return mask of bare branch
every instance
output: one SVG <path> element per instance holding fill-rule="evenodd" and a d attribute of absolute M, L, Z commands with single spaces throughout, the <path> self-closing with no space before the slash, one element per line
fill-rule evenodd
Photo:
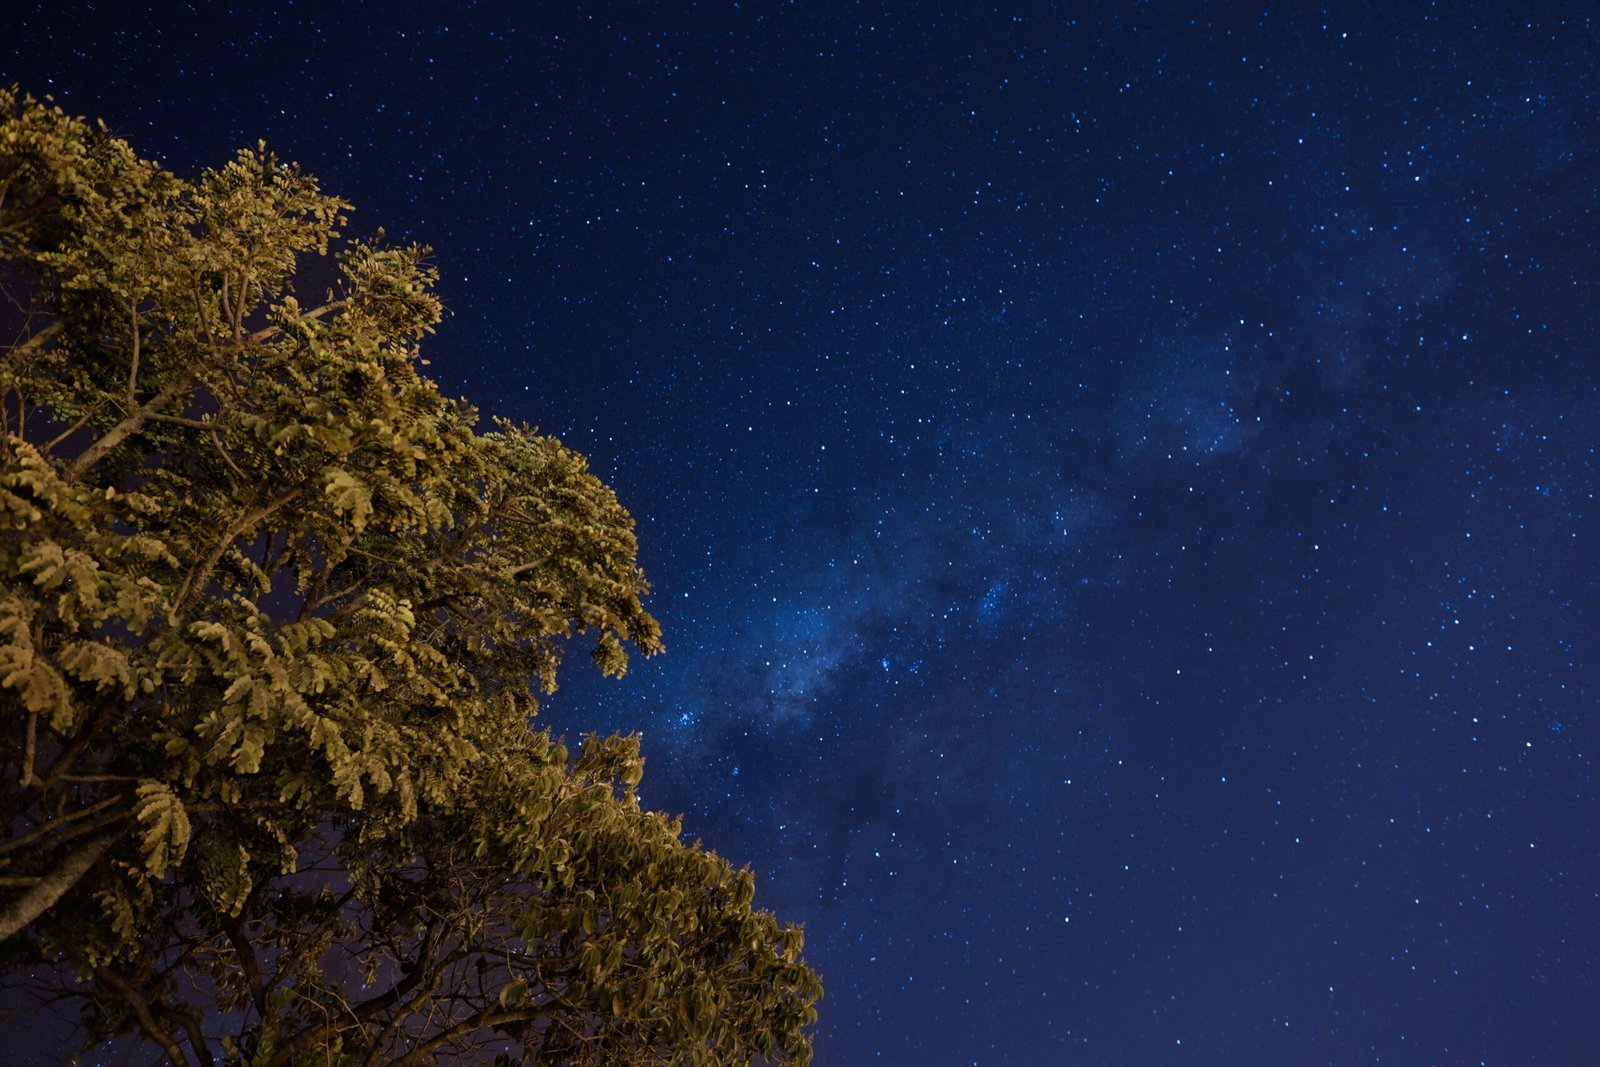
<path fill-rule="evenodd" d="M 222 924 L 246 977 L 252 999 L 258 1018 L 264 1022 L 268 1019 L 268 1005 L 265 988 L 256 956 L 241 922 L 236 918 L 229 916 L 221 916 Z"/>
<path fill-rule="evenodd" d="M 443 971 L 435 971 L 430 980 L 412 997 L 400 1005 L 374 1040 L 363 1067 L 372 1067 L 377 1061 L 380 1051 L 407 1018 L 411 1016 L 423 1005 L 436 994 L 443 978 Z"/>
<path fill-rule="evenodd" d="M 66 775 L 94 738 L 121 705 L 119 701 L 108 699 L 98 705 L 93 716 L 72 738 L 41 777 L 36 775 L 33 786 L 19 789 L 12 793 L 0 807 L 0 826 L 6 826 Z"/>
<path fill-rule="evenodd" d="M 205 430 L 214 430 L 217 425 L 213 422 L 157 413 L 152 413 L 147 417 L 148 421 L 176 425 Z"/>
<path fill-rule="evenodd" d="M 194 1050 L 201 1067 L 213 1067 L 214 1061 L 197 1017 L 193 1012 L 185 1011 L 176 1014 L 185 1031 L 189 1037 L 191 1046 Z"/>
<path fill-rule="evenodd" d="M 95 815 L 124 801 L 125 797 L 119 795 L 106 798 L 94 804 L 50 821 L 19 837 L 0 844 L 0 855 L 7 854 L 30 845 L 69 824 Z M 107 824 L 120 820 L 107 820 Z"/>
<path fill-rule="evenodd" d="M 211 429 L 211 438 L 218 453 L 229 467 L 242 482 L 248 482 L 249 478 L 239 467 L 225 448 L 213 425 Z M 269 534 L 268 540 L 269 546 L 271 538 Z"/>
<path fill-rule="evenodd" d="M 126 979 L 107 968 L 97 968 L 96 977 L 116 992 L 133 1009 L 142 1029 L 160 1046 L 176 1067 L 186 1067 L 190 1062 L 171 1033 L 159 1024 L 155 1018 L 148 999 Z"/>
<path fill-rule="evenodd" d="M 520 1022 L 533 1022 L 547 1013 L 547 1007 L 508 1009 L 495 1010 L 487 1008 L 450 1027 L 433 1037 L 412 1047 L 406 1054 L 390 1062 L 388 1067 L 404 1067 L 425 1061 L 429 1053 L 440 1047 L 483 1028 Z"/>
<path fill-rule="evenodd" d="M 49 909 L 81 880 L 110 847 L 118 835 L 109 833 L 91 839 L 66 856 L 55 869 L 42 876 L 38 882 L 0 911 L 0 941 L 6 940 L 18 933 Z"/>

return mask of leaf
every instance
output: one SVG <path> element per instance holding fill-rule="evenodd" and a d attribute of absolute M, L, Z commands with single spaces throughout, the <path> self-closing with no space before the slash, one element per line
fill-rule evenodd
<path fill-rule="evenodd" d="M 340 467 L 329 472 L 324 485 L 324 491 L 336 511 L 348 514 L 354 531 L 358 533 L 364 529 L 368 520 L 373 515 L 373 502 L 371 489 L 347 469 Z"/>
<path fill-rule="evenodd" d="M 136 689 L 131 665 L 126 653 L 105 643 L 96 641 L 77 641 L 66 645 L 57 656 L 62 668 L 81 681 L 92 683 L 99 689 L 121 687 L 125 699 L 131 699 Z"/>
<path fill-rule="evenodd" d="M 135 816 L 143 831 L 141 843 L 146 873 L 154 880 L 163 879 L 169 867 L 182 863 L 191 833 L 191 825 L 181 800 L 166 784 L 152 780 L 143 780 L 136 789 Z"/>
<path fill-rule="evenodd" d="M 249 854 L 242 844 L 228 841 L 214 832 L 202 837 L 199 861 L 202 891 L 220 913 L 230 916 L 238 916 L 252 887 L 252 880 L 248 869 Z"/>

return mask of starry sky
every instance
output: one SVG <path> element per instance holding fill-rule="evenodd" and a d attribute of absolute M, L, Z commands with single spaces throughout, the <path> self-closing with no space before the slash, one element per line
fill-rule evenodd
<path fill-rule="evenodd" d="M 669 651 L 616 683 L 586 677 L 576 661 L 543 716 L 560 731 L 642 730 L 646 804 L 685 814 L 688 833 L 760 874 L 758 902 L 807 927 L 808 957 L 824 976 L 817 1064 L 1580 1064 L 1600 1045 L 1600 815 L 1595 784 L 1600 444 L 1599 24 L 1578 5 L 1273 5 L 892 3 L 18 3 L 0 15 L 0 77 L 108 124 L 143 152 L 188 175 L 261 138 L 358 206 L 351 226 L 433 244 L 450 316 L 427 352 L 439 382 L 487 412 L 532 422 L 585 453 L 634 513 Z"/>

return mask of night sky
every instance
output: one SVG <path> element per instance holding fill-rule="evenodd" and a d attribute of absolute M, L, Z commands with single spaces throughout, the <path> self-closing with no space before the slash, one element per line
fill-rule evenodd
<path fill-rule="evenodd" d="M 1192 5 L 356 3 L 13 3 L 0 15 L 0 78 L 94 118 L 185 175 L 261 138 L 358 206 L 350 227 L 432 244 L 450 317 L 425 352 L 443 389 L 583 450 L 634 514 L 669 652 L 608 683 L 574 660 L 542 716 L 560 731 L 643 731 L 646 805 L 684 813 L 688 834 L 759 872 L 758 903 L 801 923 L 825 987 L 817 1064 L 1585 1064 L 1600 1056 L 1600 813 L 1596 790 L 1600 480 L 1600 22 L 1577 5 L 1484 5 L 1476 15 L 1411 4 L 1240 7 L 1195 19 Z"/>

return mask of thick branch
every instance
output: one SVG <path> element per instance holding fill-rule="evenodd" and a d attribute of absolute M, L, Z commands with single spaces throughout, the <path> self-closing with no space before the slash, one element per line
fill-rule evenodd
<path fill-rule="evenodd" d="M 65 328 L 65 323 L 58 319 L 32 335 L 25 340 L 11 346 L 8 355 L 14 358 L 26 356 L 42 348 L 62 332 Z"/>
<path fill-rule="evenodd" d="M 258 1018 L 265 1021 L 268 1014 L 267 998 L 256 956 L 241 924 L 235 917 L 221 916 L 224 929 L 244 971 Z"/>
<path fill-rule="evenodd" d="M 431 1052 L 449 1043 L 483 1028 L 521 1022 L 531 1022 L 548 1013 L 548 1007 L 515 1009 L 485 1009 L 412 1048 L 409 1052 L 397 1059 L 390 1061 L 389 1067 L 404 1067 L 425 1061 Z"/>
<path fill-rule="evenodd" d="M 70 483 L 78 480 L 107 454 L 144 426 L 151 416 L 169 404 L 192 383 L 193 377 L 192 373 L 180 377 L 161 390 L 145 404 L 129 413 L 124 419 L 82 453 L 67 472 L 66 480 Z"/>
<path fill-rule="evenodd" d="M 106 834 L 91 839 L 66 856 L 54 870 L 41 877 L 40 881 L 0 911 L 0 941 L 6 940 L 18 933 L 52 907 L 83 878 L 117 838 L 117 834 Z"/>
<path fill-rule="evenodd" d="M 189 1061 L 171 1033 L 159 1024 L 153 1014 L 149 1001 L 125 978 L 106 968 L 96 970 L 96 977 L 117 993 L 134 1011 L 144 1032 L 160 1046 L 176 1067 L 187 1067 Z"/>
<path fill-rule="evenodd" d="M 300 319 L 307 320 L 315 320 L 343 306 L 347 302 L 341 299 L 332 301 L 302 314 Z M 278 325 L 273 325 L 254 332 L 250 338 L 257 342 L 267 340 L 281 333 L 283 328 Z"/>
<path fill-rule="evenodd" d="M 214 1060 L 208 1046 L 198 1018 L 192 1011 L 185 1011 L 177 1015 L 179 1020 L 189 1037 L 191 1046 L 194 1050 L 201 1067 L 214 1067 Z"/>

